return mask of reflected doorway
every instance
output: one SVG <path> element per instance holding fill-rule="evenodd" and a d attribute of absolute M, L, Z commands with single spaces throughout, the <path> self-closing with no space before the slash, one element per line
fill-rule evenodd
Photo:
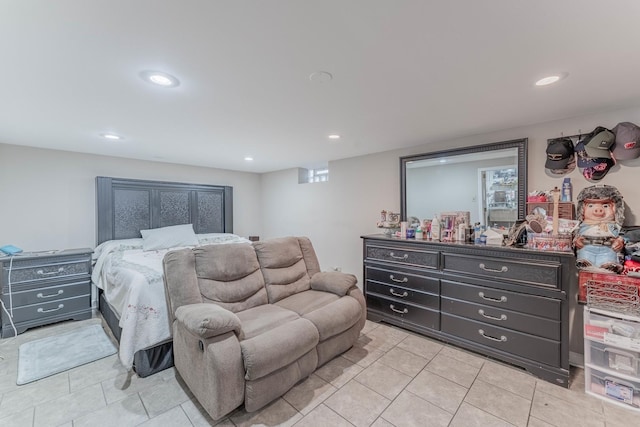
<path fill-rule="evenodd" d="M 479 218 L 481 218 L 481 224 L 488 227 L 509 229 L 517 221 L 518 215 L 518 180 L 516 166 L 513 165 L 478 168 L 478 204 Z"/>

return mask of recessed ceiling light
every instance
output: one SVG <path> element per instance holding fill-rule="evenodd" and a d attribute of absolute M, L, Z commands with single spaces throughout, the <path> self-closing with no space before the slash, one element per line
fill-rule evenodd
<path fill-rule="evenodd" d="M 180 84 L 179 80 L 175 77 L 167 73 L 156 71 L 151 71 L 147 70 L 140 73 L 140 76 L 146 81 L 153 84 L 163 87 L 175 87 Z"/>
<path fill-rule="evenodd" d="M 559 73 L 561 74 L 556 74 L 547 76 L 535 82 L 536 87 L 537 86 L 544 86 L 552 84 L 557 82 L 565 78 L 569 74 L 565 73 Z"/>
<path fill-rule="evenodd" d="M 246 161 L 252 161 L 254 160 L 253 157 L 248 156 L 243 159 Z"/>
<path fill-rule="evenodd" d="M 332 135 L 328 135 L 328 138 L 332 140 L 337 140 L 341 138 L 341 136 L 337 134 L 330 134 Z"/>
<path fill-rule="evenodd" d="M 325 83 L 330 82 L 333 78 L 332 74 L 328 72 L 324 71 L 317 71 L 309 75 L 309 79 L 313 82 L 318 83 Z"/>
<path fill-rule="evenodd" d="M 102 137 L 109 140 L 121 140 L 125 139 L 121 136 L 111 133 L 105 133 L 100 135 L 102 136 Z"/>

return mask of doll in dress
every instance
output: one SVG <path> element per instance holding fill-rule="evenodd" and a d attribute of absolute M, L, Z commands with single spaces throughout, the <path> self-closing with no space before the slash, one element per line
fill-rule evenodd
<path fill-rule="evenodd" d="M 622 197 L 615 187 L 603 185 L 597 185 L 586 188 L 580 192 L 577 201 L 577 217 L 580 222 L 573 241 L 573 245 L 576 251 L 576 266 L 581 269 L 596 271 L 606 271 L 618 273 L 623 271 L 622 256 L 622 251 L 624 247 L 624 241 L 620 234 L 621 227 L 624 220 L 624 206 Z"/>

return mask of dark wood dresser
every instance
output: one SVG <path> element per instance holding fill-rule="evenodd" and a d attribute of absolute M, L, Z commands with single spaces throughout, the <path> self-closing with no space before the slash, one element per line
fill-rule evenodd
<path fill-rule="evenodd" d="M 12 319 L 18 334 L 29 328 L 68 319 L 78 320 L 92 318 L 91 303 L 91 249 L 74 249 L 68 250 L 19 255 L 13 257 L 13 261 L 10 257 L 0 258 L 1 273 L 0 278 L 1 297 L 5 307 L 13 315 Z M 2 338 L 13 336 L 14 331 L 8 314 L 1 309 L 2 328 L 1 332 Z"/>
<path fill-rule="evenodd" d="M 571 286 L 576 287 L 575 259 L 572 253 L 534 251 L 525 249 L 476 245 L 463 243 L 444 243 L 373 235 L 363 237 L 364 269 L 364 288 L 370 321 L 382 321 L 433 337 L 518 366 L 545 380 L 567 387 L 569 376 L 569 299 Z"/>

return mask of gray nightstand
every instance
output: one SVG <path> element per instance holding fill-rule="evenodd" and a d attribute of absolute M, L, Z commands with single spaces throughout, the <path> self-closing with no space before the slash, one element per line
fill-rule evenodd
<path fill-rule="evenodd" d="M 19 334 L 32 327 L 69 319 L 77 320 L 88 319 L 92 317 L 91 300 L 91 263 L 92 249 L 85 248 L 68 250 L 34 253 L 14 256 L 12 262 L 9 256 L 0 258 L 1 271 L 0 284 L 2 301 L 9 312 L 13 311 L 13 322 Z M 14 332 L 7 314 L 2 309 L 2 338 L 13 336 Z"/>

